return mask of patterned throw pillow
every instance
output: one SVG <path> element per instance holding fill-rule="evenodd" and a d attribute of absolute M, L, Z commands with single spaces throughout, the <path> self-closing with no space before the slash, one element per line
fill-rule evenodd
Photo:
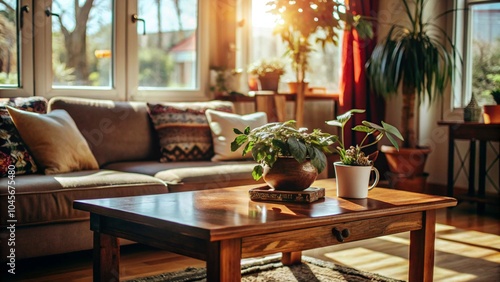
<path fill-rule="evenodd" d="M 205 113 L 206 109 L 212 109 L 230 113 L 235 111 L 232 102 L 216 101 L 210 101 L 208 102 L 188 102 L 184 103 L 176 102 L 162 103 L 154 104 L 148 103 L 149 113 L 155 128 L 159 136 L 160 145 L 162 154 L 160 162 L 182 161 L 209 160 L 214 155 L 211 131 Z"/>
<path fill-rule="evenodd" d="M 5 106 L 6 105 L 12 106 L 23 110 L 40 113 L 46 113 L 47 101 L 44 97 L 24 97 L 22 98 L 6 98 L 0 99 L 0 177 L 4 177 L 8 175 L 9 167 L 11 165 L 15 166 L 14 170 L 16 175 L 36 173 L 37 171 L 37 167 L 34 159 L 29 152 L 27 147 L 22 140 Z"/>

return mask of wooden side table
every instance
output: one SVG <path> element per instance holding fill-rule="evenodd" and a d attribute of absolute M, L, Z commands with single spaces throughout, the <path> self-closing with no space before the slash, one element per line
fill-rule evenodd
<path fill-rule="evenodd" d="M 286 108 L 285 103 L 288 101 L 296 102 L 296 93 L 281 92 L 277 93 L 270 91 L 253 91 L 248 95 L 241 95 L 219 96 L 215 99 L 237 102 L 255 102 L 255 111 L 262 111 L 267 113 L 269 122 L 276 122 L 274 121 L 282 122 L 287 121 L 286 116 Z M 304 100 L 308 101 L 321 100 L 334 102 L 334 113 L 333 120 L 338 113 L 339 93 L 307 93 Z"/>
<path fill-rule="evenodd" d="M 492 166 L 491 163 L 488 169 L 486 156 L 487 142 L 500 142 L 500 124 L 488 124 L 471 122 L 453 121 L 439 121 L 437 125 L 444 126 L 448 126 L 449 130 L 448 149 L 448 162 L 447 185 L 447 195 L 453 197 L 455 180 L 454 173 L 455 140 L 470 140 L 469 151 L 469 164 L 468 187 L 468 194 L 457 197 L 463 200 L 470 200 L 478 203 L 478 212 L 483 212 L 486 203 L 499 204 L 500 192 L 495 195 L 487 196 L 485 190 L 488 171 Z M 478 188 L 476 194 L 475 183 L 476 151 L 476 141 L 479 141 Z M 496 150 L 497 157 L 493 162 L 498 162 L 500 158 L 499 150 Z M 500 168 L 498 174 L 498 181 L 500 184 Z M 464 165 L 464 160 L 462 160 L 462 168 Z M 498 190 L 498 186 L 494 187 Z"/>

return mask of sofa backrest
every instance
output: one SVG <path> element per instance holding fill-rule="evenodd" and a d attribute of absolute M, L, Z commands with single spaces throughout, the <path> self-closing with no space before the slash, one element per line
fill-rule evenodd
<path fill-rule="evenodd" d="M 155 160 L 159 159 L 159 148 L 157 134 L 152 124 L 148 114 L 148 109 L 145 102 L 129 102 L 105 100 L 91 99 L 68 97 L 55 97 L 49 100 L 48 112 L 59 108 L 65 110 L 71 115 L 80 131 L 87 141 L 94 155 L 100 166 L 108 163 L 120 161 Z"/>

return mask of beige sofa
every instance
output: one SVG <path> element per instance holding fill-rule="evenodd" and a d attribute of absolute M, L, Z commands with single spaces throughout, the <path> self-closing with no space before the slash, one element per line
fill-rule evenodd
<path fill-rule="evenodd" d="M 9 207 L 9 198 L 12 194 L 12 189 L 8 189 L 10 177 L 0 177 L 0 240 L 2 262 L 14 250 L 16 259 L 20 259 L 83 250 L 92 248 L 92 234 L 89 228 L 89 214 L 72 208 L 72 200 L 83 199 L 130 196 L 215 188 L 256 183 L 251 177 L 251 171 L 254 165 L 253 161 L 246 160 L 224 161 L 216 162 L 209 159 L 200 160 L 159 162 L 162 156 L 160 149 L 158 132 L 153 125 L 148 104 L 144 102 L 124 102 L 90 99 L 58 97 L 48 101 L 48 113 L 57 109 L 64 109 L 71 117 L 88 144 L 99 166 L 97 169 L 51 174 L 47 175 L 40 171 L 32 174 L 15 175 L 15 204 Z M 219 102 L 231 109 L 233 104 L 227 102 Z M 10 227 L 15 226 L 15 233 Z M 175 113 L 182 116 L 183 112 Z"/>

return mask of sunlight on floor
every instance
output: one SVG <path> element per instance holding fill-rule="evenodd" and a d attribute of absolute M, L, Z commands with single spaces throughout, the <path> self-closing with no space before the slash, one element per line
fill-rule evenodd
<path fill-rule="evenodd" d="M 434 281 L 472 281 L 478 276 L 474 273 L 462 273 L 459 265 L 461 260 L 470 259 L 475 259 L 474 264 L 477 264 L 477 271 L 480 272 L 483 265 L 487 264 L 491 265 L 500 264 L 500 236 L 474 231 L 465 231 L 451 226 L 440 224 L 436 224 L 436 235 L 435 248 L 436 252 Z M 376 238 L 382 242 L 390 242 L 391 249 L 387 248 L 381 249 L 373 248 L 374 244 L 370 244 L 370 247 L 365 248 L 362 243 L 352 243 L 357 245 L 351 248 L 340 250 L 334 250 L 324 253 L 324 256 L 334 262 L 354 267 L 358 265 L 363 265 L 362 270 L 379 273 L 391 277 L 401 279 L 407 279 L 408 267 L 408 258 L 407 247 L 410 243 L 409 236 L 409 232 L 399 234 L 391 235 Z"/>

